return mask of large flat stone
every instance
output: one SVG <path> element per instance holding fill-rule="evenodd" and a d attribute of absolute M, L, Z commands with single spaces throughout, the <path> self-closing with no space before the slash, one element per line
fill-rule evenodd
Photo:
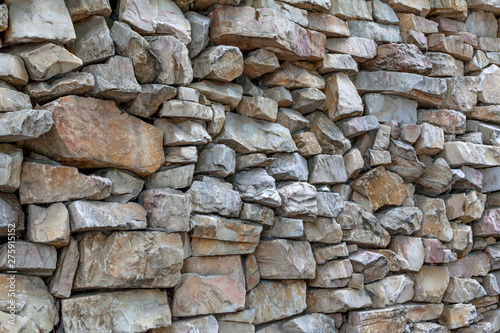
<path fill-rule="evenodd" d="M 73 96 L 67 96 L 59 99 L 51 103 L 44 105 L 44 109 L 50 111 L 54 120 L 54 125 L 52 129 L 38 140 L 31 140 L 28 144 L 31 149 L 69 165 L 83 168 L 110 167 L 116 167 L 130 170 L 142 176 L 149 175 L 158 169 L 165 162 L 162 141 L 162 132 L 157 128 L 119 110 L 112 101 L 104 101 L 96 99 Z"/>
<path fill-rule="evenodd" d="M 466 142 L 446 142 L 442 151 L 438 156 L 443 158 L 449 165 L 451 167 L 469 166 L 477 168 L 500 166 L 500 148 L 496 146 L 483 145 Z"/>

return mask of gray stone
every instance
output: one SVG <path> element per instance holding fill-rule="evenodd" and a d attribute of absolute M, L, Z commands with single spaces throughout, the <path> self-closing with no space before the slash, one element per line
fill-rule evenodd
<path fill-rule="evenodd" d="M 209 34 L 210 19 L 196 12 L 191 11 L 184 14 L 185 18 L 189 21 L 191 28 L 191 41 L 187 46 L 189 53 L 189 57 L 192 59 L 198 55 L 208 44 L 210 39 Z"/>
<path fill-rule="evenodd" d="M 198 152 L 195 146 L 188 146 L 182 147 L 166 147 L 165 152 L 166 166 L 177 163 L 182 164 L 189 164 L 196 163 L 198 158 Z"/>
<path fill-rule="evenodd" d="M 105 18 L 101 16 L 93 16 L 89 18 L 75 23 L 76 39 L 71 43 L 67 45 L 67 49 L 81 59 L 84 65 L 101 62 L 114 55 L 115 53 L 115 48 Z"/>
<path fill-rule="evenodd" d="M 446 77 L 450 76 L 457 77 L 464 76 L 464 63 L 448 54 L 439 52 L 426 52 L 426 56 L 432 64 L 432 70 L 429 76 L 436 77 Z"/>
<path fill-rule="evenodd" d="M 425 169 L 425 165 L 418 160 L 415 149 L 410 145 L 404 142 L 396 140 L 391 140 L 389 147 L 389 151 L 391 154 L 392 165 L 388 169 L 398 174 L 407 181 L 412 181 L 416 179 L 422 175 Z"/>
<path fill-rule="evenodd" d="M 331 72 L 344 71 L 350 74 L 356 73 L 358 70 L 358 66 L 356 61 L 350 55 L 344 54 L 325 54 L 324 59 L 316 63 L 316 67 L 320 74 L 327 74 Z"/>
<path fill-rule="evenodd" d="M 214 178 L 204 177 L 201 181 L 194 181 L 188 192 L 191 194 L 192 200 L 192 208 L 194 212 L 203 213 L 217 213 L 224 216 L 233 217 L 238 217 L 241 210 L 241 203 L 240 194 L 236 191 L 232 190 L 232 184 L 222 182 Z"/>
<path fill-rule="evenodd" d="M 135 75 L 137 79 L 140 83 L 150 83 L 155 80 L 160 71 L 160 64 L 158 59 L 154 53 L 152 52 L 148 43 L 143 37 L 133 30 L 126 23 L 115 21 L 110 31 L 118 55 L 130 58 L 132 59 Z"/>
<path fill-rule="evenodd" d="M 130 172 L 123 171 L 119 169 L 106 169 L 96 173 L 99 175 L 110 180 L 112 182 L 111 189 L 111 196 L 105 199 L 108 201 L 121 203 L 125 203 L 132 200 L 135 200 L 142 190 L 144 185 L 144 181 L 136 176 Z"/>
<path fill-rule="evenodd" d="M 28 240 L 35 243 L 39 243 L 48 245 L 52 245 L 57 248 L 67 246 L 70 240 L 70 219 L 68 210 L 64 204 L 60 203 L 55 203 L 46 208 L 41 206 L 31 205 L 28 206 L 28 214 L 26 235 Z"/>
<path fill-rule="evenodd" d="M 213 111 L 211 107 L 198 103 L 189 101 L 177 100 L 170 100 L 163 103 L 163 106 L 160 110 L 159 115 L 160 117 L 177 118 L 185 118 L 198 120 L 211 121 L 213 118 Z"/>
<path fill-rule="evenodd" d="M 395 25 L 387 25 L 374 22 L 357 20 L 348 20 L 349 31 L 351 32 L 351 36 L 355 37 L 359 37 L 369 39 L 379 42 L 395 43 L 402 42 L 399 26 Z"/>
<path fill-rule="evenodd" d="M 422 155 L 421 160 L 425 166 L 425 171 L 419 178 L 414 181 L 415 182 L 420 193 L 433 196 L 436 196 L 445 192 L 449 191 L 452 187 L 455 181 L 459 178 L 457 173 L 453 171 L 443 158 L 438 158 L 434 160 L 428 156 Z"/>
<path fill-rule="evenodd" d="M 12 253 L 9 248 L 7 243 L 0 245 L 0 271 L 16 271 L 19 273 L 29 275 L 36 275 L 44 277 L 50 277 L 56 268 L 57 254 L 55 247 L 47 245 L 18 240 L 15 244 L 15 262 L 12 264 Z"/>
<path fill-rule="evenodd" d="M 377 50 L 377 46 L 376 42 L 370 39 L 363 38 L 359 37 L 351 37 L 347 38 L 333 38 L 327 39 L 326 47 L 329 52 L 335 53 L 346 54 L 351 56 L 358 62 L 363 62 L 371 59 L 375 57 Z"/>
<path fill-rule="evenodd" d="M 315 216 L 317 215 L 316 188 L 308 183 L 302 182 L 286 182 L 279 185 L 277 189 L 281 197 L 282 205 L 277 209 L 278 214 L 286 217 L 302 219 L 306 221 L 314 220 Z"/>
<path fill-rule="evenodd" d="M 2 53 L 0 56 L 0 79 L 10 84 L 15 85 L 24 85 L 28 82 L 29 78 L 28 74 L 25 67 L 24 63 L 21 57 L 12 54 Z"/>
<path fill-rule="evenodd" d="M 353 269 L 351 263 L 347 258 L 343 260 L 333 260 L 326 263 L 322 265 L 317 265 L 316 270 L 316 277 L 312 280 L 308 281 L 308 285 L 312 287 L 327 288 L 336 288 L 345 287 L 348 283 L 353 273 Z"/>
<path fill-rule="evenodd" d="M 273 155 L 274 161 L 270 166 L 266 168 L 267 173 L 271 176 L 278 180 L 290 180 L 307 181 L 309 173 L 307 164 L 307 160 L 297 153 L 278 153 Z"/>
<path fill-rule="evenodd" d="M 210 142 L 211 138 L 207 131 L 205 124 L 201 121 L 178 118 L 180 119 L 169 119 L 163 118 L 161 119 L 155 119 L 154 125 L 164 132 L 163 141 L 164 145 L 169 146 L 194 145 L 203 145 Z"/>
<path fill-rule="evenodd" d="M 0 112 L 6 112 L 17 111 L 25 109 L 31 109 L 32 107 L 30 96 L 17 91 L 14 88 L 0 87 Z"/>
<path fill-rule="evenodd" d="M 482 70 L 478 77 L 479 77 L 478 86 L 478 92 L 477 96 L 479 101 L 488 104 L 496 104 L 500 103 L 500 93 L 494 88 L 497 87 L 500 77 L 500 69 L 495 65 L 490 65 Z"/>
<path fill-rule="evenodd" d="M 77 332 L 104 332 L 108 331 L 124 333 L 126 332 L 137 333 L 170 325 L 171 319 L 169 301 L 167 293 L 158 289 L 138 289 L 136 290 L 86 294 L 81 297 L 66 299 L 61 302 L 62 321 L 66 332 L 70 333 Z M 114 320 L 109 320 L 106 318 L 114 318 Z"/>
<path fill-rule="evenodd" d="M 368 283 L 379 280 L 383 278 L 388 274 L 389 270 L 388 261 L 384 255 L 374 252 L 362 250 L 354 253 L 349 256 L 349 259 L 352 265 L 354 272 L 363 274 L 365 283 Z"/>
<path fill-rule="evenodd" d="M 393 208 L 389 210 L 382 213 L 376 214 L 376 216 L 380 224 L 385 228 L 392 234 L 397 234 L 410 235 L 414 232 L 420 229 L 423 217 L 422 211 L 416 207 L 400 207 L 396 208 Z"/>
<path fill-rule="evenodd" d="M 311 69 L 311 71 L 305 68 L 297 66 L 290 62 L 284 62 L 280 67 L 273 72 L 266 75 L 259 82 L 270 87 L 284 86 L 287 89 L 312 88 L 316 88 L 321 90 L 325 88 L 325 79 L 321 76 Z"/>
<path fill-rule="evenodd" d="M 130 102 L 127 108 L 127 112 L 137 116 L 147 118 L 153 115 L 158 109 L 160 105 L 164 102 L 174 98 L 177 92 L 175 88 L 167 85 L 155 84 L 145 84 L 141 86 L 141 92 L 134 100 Z"/>
<path fill-rule="evenodd" d="M 367 132 L 375 130 L 379 128 L 379 123 L 377 118 L 372 115 L 358 117 L 347 119 L 337 124 L 341 130 L 346 138 L 351 139 Z"/>
<path fill-rule="evenodd" d="M 402 274 L 400 275 L 394 275 L 386 277 L 382 280 L 365 285 L 365 289 L 370 293 L 374 308 L 383 308 L 386 306 L 391 306 L 397 304 L 401 304 L 411 300 L 414 295 L 414 282 L 406 275 Z"/>
<path fill-rule="evenodd" d="M 131 59 L 119 56 L 113 56 L 105 64 L 91 65 L 84 67 L 82 71 L 90 73 L 94 76 L 95 84 L 93 89 L 89 93 L 91 96 L 99 98 L 113 99 L 117 102 L 124 102 L 129 101 L 137 97 L 141 91 L 141 87 L 138 83 L 134 75 L 133 63 Z"/>
<path fill-rule="evenodd" d="M 189 84 L 193 78 L 193 73 L 187 47 L 180 41 L 176 38 L 171 36 L 157 36 L 153 37 L 147 37 L 151 50 L 157 57 L 160 63 L 160 71 L 156 79 L 157 83 L 165 84 L 169 85 L 174 84 Z M 163 1 L 171 1 L 169 0 L 160 0 Z"/>
<path fill-rule="evenodd" d="M 50 1 L 48 0 L 39 0 L 35 2 L 27 0 L 22 0 L 9 3 L 9 27 L 5 33 L 4 40 L 6 44 L 11 44 L 35 42 L 50 41 L 65 44 L 75 39 L 75 33 L 68 10 L 63 0 Z"/>
<path fill-rule="evenodd" d="M 178 166 L 174 165 L 165 167 L 161 169 L 155 173 L 150 175 L 146 179 L 146 189 L 160 188 L 171 187 L 169 188 L 179 189 L 188 187 L 191 185 L 195 168 L 191 163 L 190 165 Z"/>
<path fill-rule="evenodd" d="M 443 158 L 451 168 L 467 165 L 465 166 L 478 167 L 492 167 L 500 165 L 500 161 L 499 148 L 494 146 L 476 144 L 464 142 L 446 142 L 441 153 L 438 156 Z"/>
<path fill-rule="evenodd" d="M 243 89 L 241 85 L 232 83 L 219 82 L 207 80 L 202 80 L 202 81 L 190 84 L 189 86 L 197 90 L 202 94 L 206 96 L 209 100 L 214 101 L 220 103 L 224 105 L 229 105 L 232 110 L 237 107 L 242 97 L 243 93 Z"/>
<path fill-rule="evenodd" d="M 240 76 L 243 72 L 243 56 L 241 52 L 237 47 L 231 46 L 220 45 L 218 46 L 212 46 L 207 48 L 200 53 L 194 61 L 193 68 L 194 77 L 200 79 L 211 79 L 219 81 L 229 82 Z"/>
<path fill-rule="evenodd" d="M 371 298 L 364 288 L 362 289 L 342 288 L 344 289 L 316 289 L 310 290 L 307 294 L 307 311 L 309 312 L 332 313 L 343 312 L 372 306 Z"/>
<path fill-rule="evenodd" d="M 51 112 L 44 110 L 39 110 L 28 109 L 12 112 L 0 113 L 0 142 L 12 142 L 22 140 L 34 139 L 39 137 L 50 130 L 53 124 Z"/>
<path fill-rule="evenodd" d="M 351 144 L 349 140 L 345 138 L 341 130 L 323 113 L 318 111 L 311 114 L 307 118 L 310 122 L 311 131 L 314 133 L 320 144 L 324 154 L 336 154 L 341 155 L 351 148 Z"/>
<path fill-rule="evenodd" d="M 91 73 L 77 72 L 70 72 L 46 82 L 33 82 L 26 85 L 25 92 L 32 98 L 39 103 L 43 103 L 67 95 L 81 95 L 90 90 L 94 87 L 95 83 L 94 77 Z"/>
<path fill-rule="evenodd" d="M 65 2 L 72 20 L 74 22 L 84 19 L 93 15 L 101 15 L 106 17 L 110 16 L 111 12 L 111 8 L 109 0 L 92 0 L 88 1 L 80 0 L 67 0 Z"/>
<path fill-rule="evenodd" d="M 332 121 L 336 121 L 347 118 L 362 115 L 363 107 L 361 98 L 358 94 L 356 88 L 346 73 L 335 73 L 326 80 L 327 86 L 325 91 L 326 97 L 325 104 L 326 114 Z"/>
<path fill-rule="evenodd" d="M 257 49 L 257 50 L 250 52 L 248 56 L 244 62 L 244 72 L 250 79 L 254 79 L 267 73 L 273 72 L 275 70 L 280 67 L 278 59 L 274 53 L 274 52 L 263 49 Z"/>
<path fill-rule="evenodd" d="M 378 22 L 385 24 L 399 24 L 399 19 L 396 14 L 394 10 L 392 9 L 390 5 L 380 0 L 372 0 L 372 12 L 374 19 Z"/>
<path fill-rule="evenodd" d="M 190 229 L 189 219 L 191 211 L 191 196 L 182 192 L 167 188 L 163 189 L 153 189 L 144 191 L 141 195 L 139 202 L 143 205 L 147 212 L 147 224 L 150 229 L 166 231 L 167 232 L 178 232 L 189 231 Z"/>
<path fill-rule="evenodd" d="M 344 207 L 343 201 L 338 193 L 318 191 L 317 194 L 317 198 L 318 216 L 328 217 L 332 217 L 334 218 L 339 216 L 342 211 Z"/>
<path fill-rule="evenodd" d="M 470 11 L 465 22 L 467 29 L 467 31 L 479 37 L 491 37 L 496 38 L 497 36 L 498 24 L 494 14 L 490 12 L 485 12 L 481 10 L 479 11 Z"/>
<path fill-rule="evenodd" d="M 199 154 L 195 169 L 195 174 L 205 174 L 223 178 L 235 172 L 236 158 L 235 152 L 227 146 L 218 144 L 208 144 Z"/>
<path fill-rule="evenodd" d="M 278 238 L 297 239 L 301 239 L 304 233 L 304 224 L 302 220 L 298 219 L 293 219 L 282 217 L 276 217 L 272 226 L 262 232 L 261 236 L 267 238 Z"/>
<path fill-rule="evenodd" d="M 275 158 L 268 158 L 266 154 L 258 153 L 253 153 L 255 154 L 242 155 L 236 156 L 236 171 L 244 171 L 249 170 L 255 168 L 264 168 L 270 166 L 275 160 Z"/>
<path fill-rule="evenodd" d="M 326 184 L 333 185 L 339 183 L 343 183 L 347 181 L 347 175 L 345 169 L 343 157 L 339 155 L 332 155 L 320 154 L 322 155 L 317 155 L 309 159 L 308 163 L 310 172 L 309 175 L 309 182 L 314 185 L 322 184 Z"/>
<path fill-rule="evenodd" d="M 277 123 L 289 129 L 290 133 L 293 133 L 301 130 L 310 123 L 309 121 L 297 111 L 287 108 L 279 108 L 278 113 L 276 120 Z"/>
<path fill-rule="evenodd" d="M 275 87 L 265 90 L 263 90 L 262 95 L 264 97 L 270 98 L 276 101 L 277 102 L 279 107 L 289 107 L 293 102 L 292 96 L 290 92 L 290 91 L 283 87 L 277 86 L 279 87 Z"/>
<path fill-rule="evenodd" d="M 281 204 L 281 198 L 276 190 L 274 178 L 269 175 L 264 169 L 259 168 L 248 171 L 242 171 L 238 172 L 232 177 L 234 187 L 240 192 L 240 196 L 242 200 L 272 207 L 279 207 Z"/>
<path fill-rule="evenodd" d="M 194 227 L 190 233 L 191 237 L 199 239 L 215 240 L 227 242 L 242 243 L 251 243 L 257 245 L 263 227 L 261 225 L 240 220 L 234 219 L 228 219 L 215 215 L 194 215 L 191 219 L 190 224 Z"/>
<path fill-rule="evenodd" d="M 259 223 L 263 225 L 269 226 L 273 226 L 275 216 L 274 212 L 271 208 L 251 203 L 244 203 L 241 211 L 239 216 L 241 219 Z"/>
<path fill-rule="evenodd" d="M 276 121 L 278 110 L 278 103 L 275 101 L 269 98 L 257 96 L 251 97 L 243 96 L 239 104 L 236 109 L 238 113 L 244 116 L 267 121 L 274 122 Z"/>
<path fill-rule="evenodd" d="M 307 241 L 315 243 L 331 244 L 335 244 L 339 243 L 342 239 L 342 231 L 340 226 L 334 218 L 317 217 L 313 222 L 308 222 L 304 224 L 305 238 Z"/>
<path fill-rule="evenodd" d="M 49 289 L 51 294 L 59 298 L 70 298 L 73 284 L 74 275 L 75 275 L 79 259 L 78 242 L 74 238 L 70 238 L 69 246 L 63 247 L 58 257 L 57 267 L 53 275 L 48 284 Z"/>
<path fill-rule="evenodd" d="M 21 174 L 23 158 L 23 151 L 19 149 L 12 145 L 4 144 L 0 144 L 0 192 L 4 192 L 11 193 L 17 190 L 21 183 Z"/>
<path fill-rule="evenodd" d="M 394 120 L 402 124 L 416 124 L 417 116 L 417 108 L 418 104 L 417 102 L 406 98 L 379 94 L 370 94 L 365 95 L 363 99 L 365 104 L 365 111 L 367 115 L 374 115 L 380 123 L 388 121 Z"/>
<path fill-rule="evenodd" d="M 330 8 L 328 12 L 332 15 L 334 15 L 342 19 L 368 20 L 372 20 L 372 15 L 366 3 L 360 0 L 351 1 L 345 0 L 338 0 L 332 2 Z"/>
<path fill-rule="evenodd" d="M 348 257 L 349 253 L 346 243 L 339 243 L 341 244 L 322 246 L 313 246 L 313 253 L 317 264 L 323 264 L 330 260 L 335 259 L 341 257 Z"/>
<path fill-rule="evenodd" d="M 304 88 L 295 90 L 291 91 L 293 102 L 290 108 L 298 111 L 303 114 L 306 114 L 314 111 L 318 109 L 323 109 L 325 101 L 325 94 L 319 90 L 315 88 Z"/>

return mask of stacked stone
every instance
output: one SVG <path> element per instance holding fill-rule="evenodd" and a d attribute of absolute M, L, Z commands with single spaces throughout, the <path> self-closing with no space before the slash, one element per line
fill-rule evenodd
<path fill-rule="evenodd" d="M 434 333 L 457 332 L 491 333 L 500 331 L 500 110 L 500 0 L 116 0 L 15 0 L 0 6 L 0 332 L 138 332 L 161 333 L 199 332 L 320 333 Z M 10 294 L 14 274 L 15 292 Z"/>

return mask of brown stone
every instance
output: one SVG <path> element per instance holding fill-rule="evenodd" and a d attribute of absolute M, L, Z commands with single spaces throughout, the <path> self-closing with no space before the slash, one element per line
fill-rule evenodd
<path fill-rule="evenodd" d="M 361 68 L 371 70 L 378 70 L 397 71 L 421 74 L 429 74 L 432 68 L 432 64 L 418 48 L 417 46 L 409 44 L 394 44 L 383 44 L 377 47 L 377 56 L 373 59 L 363 63 Z"/>

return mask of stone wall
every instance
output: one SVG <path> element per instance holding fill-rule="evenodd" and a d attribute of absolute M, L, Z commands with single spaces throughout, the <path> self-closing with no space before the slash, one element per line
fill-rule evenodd
<path fill-rule="evenodd" d="M 500 331 L 500 166 L 500 0 L 45 0 L 12 0 L 0 5 L 0 314 L 0 332 L 83 333 L 121 332 L 178 333 L 383 333 L 491 333 Z"/>

